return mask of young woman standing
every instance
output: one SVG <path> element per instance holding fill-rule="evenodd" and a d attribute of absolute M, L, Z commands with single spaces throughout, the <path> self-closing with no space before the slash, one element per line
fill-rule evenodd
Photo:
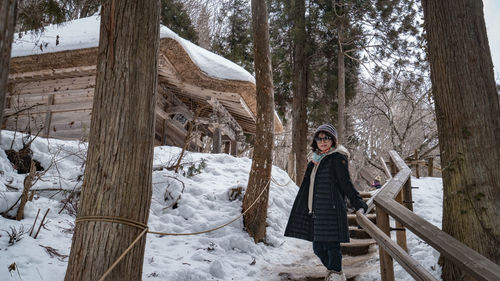
<path fill-rule="evenodd" d="M 342 272 L 342 257 L 340 243 L 349 242 L 349 237 L 347 215 L 345 199 L 347 197 L 355 208 L 366 211 L 367 206 L 351 182 L 348 167 L 349 153 L 345 147 L 337 144 L 337 132 L 332 124 L 322 124 L 315 132 L 311 146 L 313 151 L 313 156 L 307 167 L 301 186 L 294 203 L 285 232 L 285 236 L 312 241 L 314 251 L 328 271 L 326 278 L 327 281 L 347 280 Z"/>

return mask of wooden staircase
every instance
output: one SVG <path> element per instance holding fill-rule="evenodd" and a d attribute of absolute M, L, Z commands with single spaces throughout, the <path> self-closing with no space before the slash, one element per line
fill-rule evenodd
<path fill-rule="evenodd" d="M 376 243 L 365 230 L 358 226 L 356 219 L 356 215 L 353 213 L 349 213 L 348 218 L 350 241 L 349 243 L 341 243 L 341 248 L 343 256 L 343 270 L 348 280 L 355 280 L 355 277 L 361 273 L 371 270 L 376 270 L 376 268 L 367 268 L 366 262 L 375 255 L 377 255 L 376 249 L 373 247 Z M 365 216 L 374 223 L 376 223 L 376 219 L 375 210 L 373 209 L 370 213 Z M 371 193 L 367 192 L 360 192 L 361 197 L 367 202 L 371 197 Z"/>

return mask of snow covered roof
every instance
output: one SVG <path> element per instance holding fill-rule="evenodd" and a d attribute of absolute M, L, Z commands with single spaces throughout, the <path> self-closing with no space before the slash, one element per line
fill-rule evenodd
<path fill-rule="evenodd" d="M 11 57 L 19 57 L 58 52 L 98 47 L 99 40 L 100 16 L 96 15 L 90 17 L 74 20 L 58 25 L 50 25 L 45 28 L 43 34 L 31 34 L 31 32 L 22 32 L 14 34 L 14 41 L 12 45 Z M 160 38 L 171 38 L 176 40 L 184 49 L 188 54 L 191 59 L 204 73 L 213 78 L 244 81 L 255 83 L 255 78 L 242 67 L 224 58 L 198 46 L 189 41 L 182 38 L 165 26 L 161 25 L 160 32 Z"/>
<path fill-rule="evenodd" d="M 198 46 L 180 37 L 165 26 L 160 26 L 159 81 L 170 87 L 182 89 L 175 94 L 191 99 L 196 99 L 198 103 L 204 103 L 212 97 L 218 98 L 223 106 L 234 116 L 246 132 L 255 133 L 256 125 L 256 91 L 255 78 L 248 72 L 238 65 L 224 58 Z M 100 16 L 93 16 L 71 21 L 58 25 L 50 25 L 45 28 L 43 33 L 24 32 L 15 34 L 12 46 L 9 80 L 14 80 L 39 78 L 44 75 L 66 77 L 95 73 L 97 62 L 97 50 L 99 42 Z M 284 128 L 275 111 L 275 132 L 281 132 Z"/>

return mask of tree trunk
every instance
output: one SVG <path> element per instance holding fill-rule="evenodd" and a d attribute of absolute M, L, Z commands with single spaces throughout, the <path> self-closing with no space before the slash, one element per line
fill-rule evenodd
<path fill-rule="evenodd" d="M 424 0 L 423 4 L 428 43 L 428 50 L 431 69 L 432 89 L 436 104 L 436 110 L 443 175 L 444 194 L 442 226 L 443 230 L 496 263 L 500 264 L 500 212 L 498 202 L 500 202 L 500 137 L 500 113 L 498 96 L 495 87 L 493 68 L 484 21 L 482 1 L 472 0 L 454 0 L 432 1 Z M 443 258 L 441 262 L 443 269 L 442 274 L 443 280 L 461 280 L 463 272 L 459 267 L 453 265 L 449 259 Z M 469 276 L 463 280 L 473 280 Z"/>
<path fill-rule="evenodd" d="M 343 31 L 342 25 L 339 32 L 339 42 L 338 65 L 338 92 L 337 90 L 338 98 L 337 100 L 338 104 L 338 117 L 337 132 L 338 136 L 337 143 L 343 143 L 345 136 L 344 137 L 345 125 L 345 59 L 343 47 L 341 41 L 341 35 Z"/>
<path fill-rule="evenodd" d="M 292 5 L 294 23 L 293 32 L 294 49 L 293 62 L 293 88 L 292 135 L 292 150 L 295 154 L 295 168 L 295 182 L 300 185 L 307 166 L 307 78 L 307 65 L 305 52 L 306 42 L 305 15 L 305 0 L 293 0 Z"/>
<path fill-rule="evenodd" d="M 2 0 L 0 3 L 0 131 L 1 129 L 1 124 L 3 124 L 3 113 L 5 105 L 6 95 L 7 97 L 8 76 L 11 53 L 11 49 L 15 25 L 16 20 L 17 4 L 17 0 Z"/>
<path fill-rule="evenodd" d="M 131 220 L 147 225 L 152 191 L 152 168 L 155 116 L 155 97 L 157 85 L 157 61 L 159 45 L 159 21 L 160 1 L 123 1 L 111 0 L 104 1 L 101 11 L 101 18 L 98 63 L 87 159 L 81 201 L 77 219 L 90 216 L 112 216 Z M 143 230 L 124 224 L 99 221 L 83 221 L 76 224 L 65 280 L 98 280 Z M 105 280 L 141 280 L 146 237 L 144 235 L 139 241 L 110 274 Z"/>
<path fill-rule="evenodd" d="M 251 0 L 252 16 L 252 25 L 253 33 L 257 99 L 257 118 L 255 143 L 249 180 L 243 201 L 243 210 L 247 210 L 269 183 L 272 166 L 272 155 L 274 139 L 274 97 L 269 42 L 269 33 L 267 8 L 265 0 Z M 264 242 L 266 235 L 266 224 L 269 188 L 267 189 L 255 205 L 244 217 L 244 224 L 249 235 L 253 237 L 255 242 Z"/>

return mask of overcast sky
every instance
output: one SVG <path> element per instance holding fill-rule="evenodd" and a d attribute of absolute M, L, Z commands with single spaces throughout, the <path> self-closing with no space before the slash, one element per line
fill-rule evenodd
<path fill-rule="evenodd" d="M 493 63 L 495 68 L 495 78 L 498 83 L 500 83 L 500 0 L 483 0 L 484 8 L 484 12 L 489 43 L 492 56 Z"/>

